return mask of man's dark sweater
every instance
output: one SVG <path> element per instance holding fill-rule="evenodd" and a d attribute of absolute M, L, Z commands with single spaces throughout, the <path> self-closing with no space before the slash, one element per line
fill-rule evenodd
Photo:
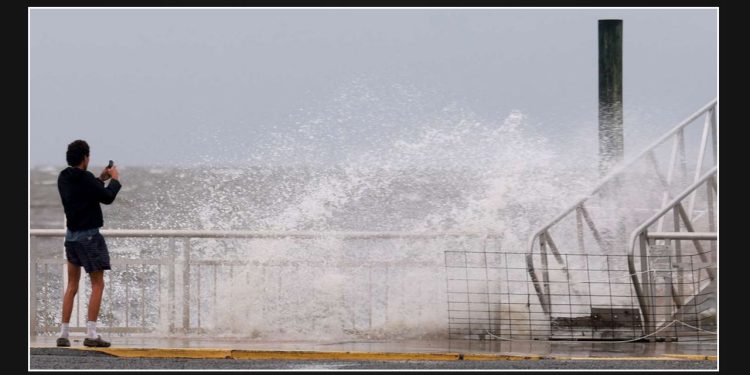
<path fill-rule="evenodd" d="M 58 187 L 67 220 L 67 228 L 72 231 L 77 231 L 103 227 L 103 218 L 100 203 L 109 204 L 113 202 L 121 187 L 119 181 L 112 179 L 105 189 L 104 182 L 95 177 L 91 172 L 73 167 L 69 167 L 59 173 L 58 182 Z"/>

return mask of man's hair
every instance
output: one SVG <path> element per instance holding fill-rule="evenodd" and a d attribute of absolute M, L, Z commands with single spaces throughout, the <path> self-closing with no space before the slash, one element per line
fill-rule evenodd
<path fill-rule="evenodd" d="M 82 140 L 76 140 L 69 144 L 67 149 L 66 156 L 67 162 L 69 166 L 77 166 L 81 164 L 86 156 L 88 156 L 90 151 L 89 146 L 86 141 Z"/>

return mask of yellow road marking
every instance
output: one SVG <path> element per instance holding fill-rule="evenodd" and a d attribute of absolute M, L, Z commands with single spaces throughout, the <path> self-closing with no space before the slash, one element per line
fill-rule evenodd
<path fill-rule="evenodd" d="M 464 360 L 474 361 L 525 360 L 540 360 L 544 359 L 559 360 L 617 360 L 621 361 L 636 360 L 708 360 L 717 361 L 717 355 L 677 354 L 664 354 L 659 356 L 645 357 L 599 357 L 539 355 L 532 354 L 446 353 L 399 353 L 377 352 L 339 352 L 240 350 L 207 348 L 89 348 L 70 348 L 76 350 L 93 350 L 120 357 L 135 358 L 193 358 L 216 359 L 279 360 L 371 360 L 394 361 L 441 361 Z"/>

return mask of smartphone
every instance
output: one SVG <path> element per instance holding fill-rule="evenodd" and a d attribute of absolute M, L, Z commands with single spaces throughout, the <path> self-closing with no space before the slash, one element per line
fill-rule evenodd
<path fill-rule="evenodd" d="M 107 166 L 107 169 L 110 169 L 113 165 L 113 163 L 114 165 L 113 160 L 109 160 L 109 162 Z"/>

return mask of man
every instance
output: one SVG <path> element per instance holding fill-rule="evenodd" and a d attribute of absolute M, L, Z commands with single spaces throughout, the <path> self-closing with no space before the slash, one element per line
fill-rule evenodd
<path fill-rule="evenodd" d="M 67 262 L 68 282 L 63 301 L 63 312 L 60 336 L 57 340 L 57 346 L 70 346 L 69 335 L 69 324 L 72 313 L 74 298 L 77 293 L 80 277 L 80 268 L 83 267 L 90 277 L 92 290 L 88 305 L 87 332 L 83 344 L 89 347 L 109 347 L 110 343 L 102 339 L 96 332 L 96 324 L 104 288 L 104 270 L 110 270 L 109 252 L 104 239 L 98 229 L 104 225 L 100 203 L 111 204 L 120 190 L 119 175 L 117 167 L 105 168 L 98 178 L 87 170 L 89 163 L 89 145 L 84 140 L 76 140 L 68 145 L 66 156 L 69 167 L 60 172 L 58 179 L 58 187 L 65 213 L 67 230 L 65 241 L 65 247 Z M 110 179 L 108 186 L 104 187 L 104 181 Z"/>

